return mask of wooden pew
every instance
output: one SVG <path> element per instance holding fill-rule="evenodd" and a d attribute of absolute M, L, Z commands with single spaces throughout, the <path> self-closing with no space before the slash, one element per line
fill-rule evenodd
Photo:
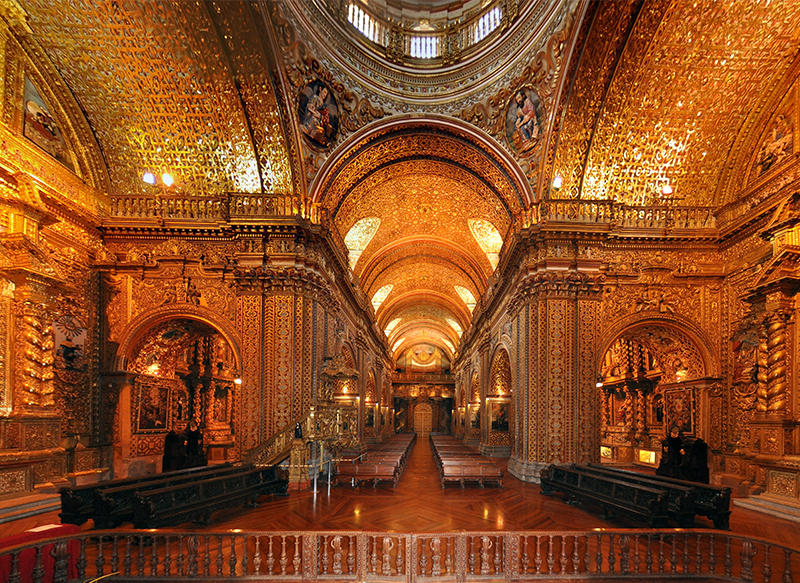
<path fill-rule="evenodd" d="M 476 449 L 459 442 L 452 436 L 431 435 L 430 439 L 436 465 L 440 475 L 442 488 L 446 487 L 446 482 L 458 482 L 463 489 L 466 481 L 477 482 L 482 489 L 486 482 L 495 482 L 499 487 L 503 487 L 503 472 L 495 462 L 479 453 Z"/>
<path fill-rule="evenodd" d="M 127 485 L 136 485 L 162 479 L 167 475 L 177 477 L 190 475 L 208 470 L 208 467 L 196 467 L 172 472 L 154 474 L 132 478 L 124 478 L 99 482 L 73 487 L 63 487 L 60 491 L 62 510 L 59 515 L 62 523 L 80 525 L 94 516 L 94 509 L 95 491 Z M 219 468 L 223 466 L 215 466 Z"/>
<path fill-rule="evenodd" d="M 499 487 L 503 488 L 503 472 L 497 465 L 492 462 L 487 463 L 483 462 L 463 461 L 453 461 L 442 466 L 441 475 L 442 488 L 445 488 L 446 482 L 458 482 L 463 490 L 466 481 L 477 481 L 482 489 L 485 487 L 485 482 L 496 482 Z"/>
<path fill-rule="evenodd" d="M 652 528 L 662 528 L 667 526 L 668 516 L 668 495 L 664 490 L 630 482 L 597 473 L 589 473 L 577 469 L 572 465 L 554 465 L 543 470 L 540 477 L 543 493 L 549 495 L 556 491 L 564 492 L 568 497 L 568 503 L 592 501 L 600 506 L 604 517 L 609 517 L 613 511 L 631 518 L 644 521 Z"/>
<path fill-rule="evenodd" d="M 350 480 L 354 487 L 364 481 L 371 480 L 375 488 L 380 481 L 390 481 L 395 488 L 404 470 L 411 449 L 416 439 L 416 434 L 409 435 L 399 434 L 386 442 L 369 447 L 360 460 L 340 461 L 337 467 L 336 485 L 342 481 Z"/>
<path fill-rule="evenodd" d="M 362 462 L 360 463 L 350 463 L 340 464 L 337 471 L 336 481 L 337 485 L 341 479 L 350 480 L 354 487 L 366 480 L 372 480 L 374 488 L 381 481 L 391 481 L 394 488 L 399 480 L 398 467 L 394 464 L 384 463 Z"/>
<path fill-rule="evenodd" d="M 233 466 L 228 463 L 223 466 L 211 468 L 206 466 L 203 471 L 177 475 L 172 472 L 161 474 L 162 479 L 149 481 L 145 483 L 129 484 L 95 490 L 94 511 L 93 517 L 95 528 L 101 529 L 114 528 L 125 522 L 131 521 L 133 517 L 133 500 L 136 493 L 179 485 L 187 482 L 225 476 L 249 470 L 253 466 Z"/>
<path fill-rule="evenodd" d="M 172 526 L 191 521 L 208 523 L 213 512 L 248 502 L 254 505 L 259 496 L 276 493 L 281 494 L 287 491 L 288 481 L 277 477 L 277 470 L 274 466 L 266 468 L 256 468 L 230 475 L 185 483 L 168 487 L 136 493 L 134 497 L 133 523 L 135 528 L 153 528 Z"/>
<path fill-rule="evenodd" d="M 696 491 L 693 487 L 676 484 L 669 484 L 655 480 L 653 475 L 636 472 L 625 474 L 620 474 L 600 465 L 585 465 L 575 464 L 575 468 L 585 472 L 609 476 L 629 482 L 664 490 L 668 497 L 668 515 L 675 520 L 681 528 L 691 528 L 694 524 L 694 520 L 696 512 L 694 503 Z"/>
<path fill-rule="evenodd" d="M 704 516 L 713 521 L 715 528 L 723 530 L 729 530 L 731 488 L 693 482 L 668 477 L 648 474 L 649 478 L 661 483 L 690 487 L 695 490 L 694 501 L 694 508 L 697 514 Z M 644 475 L 640 472 L 607 466 L 601 466 L 608 471 L 611 471 L 621 476 Z M 596 467 L 601 464 L 589 464 L 590 467 Z"/>

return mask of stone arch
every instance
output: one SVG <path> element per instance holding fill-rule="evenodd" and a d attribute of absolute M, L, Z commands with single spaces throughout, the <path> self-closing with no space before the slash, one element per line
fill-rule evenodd
<path fill-rule="evenodd" d="M 601 457 L 616 463 L 641 462 L 655 467 L 660 461 L 661 441 L 672 426 L 677 426 L 690 438 L 705 436 L 707 427 L 707 410 L 701 407 L 702 393 L 718 370 L 708 337 L 691 321 L 673 314 L 637 313 L 620 319 L 612 325 L 599 341 L 596 365 L 598 373 L 598 406 Z"/>
<path fill-rule="evenodd" d="M 340 197 L 334 192 L 343 170 L 364 152 L 376 144 L 403 134 L 420 133 L 456 138 L 464 145 L 459 150 L 459 154 L 468 149 L 497 169 L 500 182 L 493 188 L 498 192 L 506 192 L 505 196 L 498 194 L 511 215 L 515 214 L 522 208 L 527 208 L 535 199 L 535 195 L 522 169 L 516 160 L 501 148 L 497 141 L 472 125 L 452 117 L 429 114 L 423 117 L 415 115 L 399 115 L 376 121 L 366 126 L 342 142 L 324 163 L 309 190 L 312 202 L 335 207 L 340 203 Z M 337 197 L 336 201 L 327 200 L 329 196 Z M 384 163 L 386 159 L 384 154 L 380 162 Z"/>
<path fill-rule="evenodd" d="M 375 404 L 377 401 L 376 385 L 374 373 L 370 370 L 368 373 L 365 388 L 365 403 Z"/>
<path fill-rule="evenodd" d="M 480 390 L 479 375 L 477 371 L 474 371 L 471 378 L 470 382 L 469 391 L 469 404 L 475 404 L 480 403 Z"/>

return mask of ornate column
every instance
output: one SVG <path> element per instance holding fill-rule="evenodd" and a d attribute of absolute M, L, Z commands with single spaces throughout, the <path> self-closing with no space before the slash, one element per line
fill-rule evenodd
<path fill-rule="evenodd" d="M 527 395 L 519 402 L 528 404 L 526 410 L 518 413 L 525 428 L 524 441 L 516 450 L 515 457 L 509 460 L 508 469 L 514 476 L 527 481 L 538 481 L 541 469 L 553 463 L 598 461 L 599 457 L 599 442 L 600 424 L 597 408 L 600 398 L 596 385 L 597 373 L 595 358 L 598 321 L 598 299 L 602 279 L 597 261 L 579 260 L 577 267 L 573 258 L 559 258 L 556 251 L 556 257 L 546 259 L 546 266 L 539 266 L 521 280 L 511 304 L 522 303 L 527 317 L 527 328 L 522 332 L 526 340 L 518 356 L 527 359 Z"/>
<path fill-rule="evenodd" d="M 13 210 L 9 217 L 9 231 L 0 234 L 0 281 L 3 289 L 0 305 L 5 307 L 0 324 L 3 333 L 0 340 L 0 460 L 0 495 L 29 491 L 37 484 L 63 481 L 66 473 L 66 453 L 61 444 L 61 414 L 56 405 L 54 382 L 54 336 L 52 324 L 58 316 L 54 300 L 63 289 L 63 284 L 39 240 L 40 229 L 53 220 L 46 212 L 39 210 L 40 202 L 36 201 L 28 186 L 20 183 L 19 198 L 10 203 Z M 3 450 L 14 450 L 9 454 L 3 454 Z"/>

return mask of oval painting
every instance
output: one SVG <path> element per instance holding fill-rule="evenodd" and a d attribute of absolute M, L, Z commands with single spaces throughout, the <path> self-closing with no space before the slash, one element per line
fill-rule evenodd
<path fill-rule="evenodd" d="M 306 84 L 300 91 L 298 97 L 298 114 L 300 122 L 300 130 L 310 145 L 315 148 L 326 149 L 335 141 L 338 131 L 338 107 L 334 96 L 327 85 L 318 79 Z"/>
<path fill-rule="evenodd" d="M 508 105 L 506 115 L 506 133 L 509 144 L 513 147 L 520 156 L 528 156 L 533 152 L 539 142 L 544 115 L 540 98 L 531 88 L 519 88 L 514 94 Z"/>

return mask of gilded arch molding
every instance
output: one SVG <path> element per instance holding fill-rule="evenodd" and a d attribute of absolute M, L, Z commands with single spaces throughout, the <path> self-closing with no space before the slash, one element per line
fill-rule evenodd
<path fill-rule="evenodd" d="M 649 313 L 637 313 L 622 318 L 613 323 L 600 338 L 597 345 L 598 349 L 595 355 L 595 366 L 598 371 L 601 366 L 603 357 L 614 341 L 635 331 L 650 327 L 664 329 L 675 332 L 676 335 L 685 337 L 699 352 L 704 377 L 715 377 L 719 375 L 719 363 L 713 348 L 713 344 L 707 334 L 703 331 L 692 321 L 679 315 L 671 314 L 667 316 Z"/>
<path fill-rule="evenodd" d="M 404 115 L 374 122 L 341 143 L 320 169 L 310 189 L 310 196 L 313 202 L 318 202 L 330 210 L 338 207 L 354 185 L 373 172 L 378 166 L 390 161 L 394 163 L 413 156 L 407 145 L 420 136 L 430 136 L 437 142 L 431 145 L 436 156 L 468 170 L 485 181 L 502 200 L 511 218 L 530 205 L 536 199 L 524 173 L 516 161 L 500 148 L 489 135 L 469 124 L 450 117 L 431 115 L 423 116 Z M 388 153 L 391 157 L 387 160 L 386 155 L 365 157 L 374 146 L 400 139 L 400 145 Z M 448 143 L 466 148 L 475 155 L 473 160 L 467 160 L 463 148 L 456 151 L 446 148 L 440 152 L 436 147 Z M 356 171 L 347 171 L 355 165 Z"/>
<path fill-rule="evenodd" d="M 143 313 L 130 322 L 122 334 L 123 340 L 119 345 L 114 360 L 113 371 L 124 371 L 131 360 L 131 353 L 146 333 L 158 324 L 176 319 L 194 320 L 209 325 L 220 333 L 234 352 L 236 360 L 237 368 L 241 369 L 242 363 L 240 344 L 240 337 L 234 326 L 225 318 L 219 317 L 218 313 L 201 306 L 177 305 L 160 307 Z"/>

